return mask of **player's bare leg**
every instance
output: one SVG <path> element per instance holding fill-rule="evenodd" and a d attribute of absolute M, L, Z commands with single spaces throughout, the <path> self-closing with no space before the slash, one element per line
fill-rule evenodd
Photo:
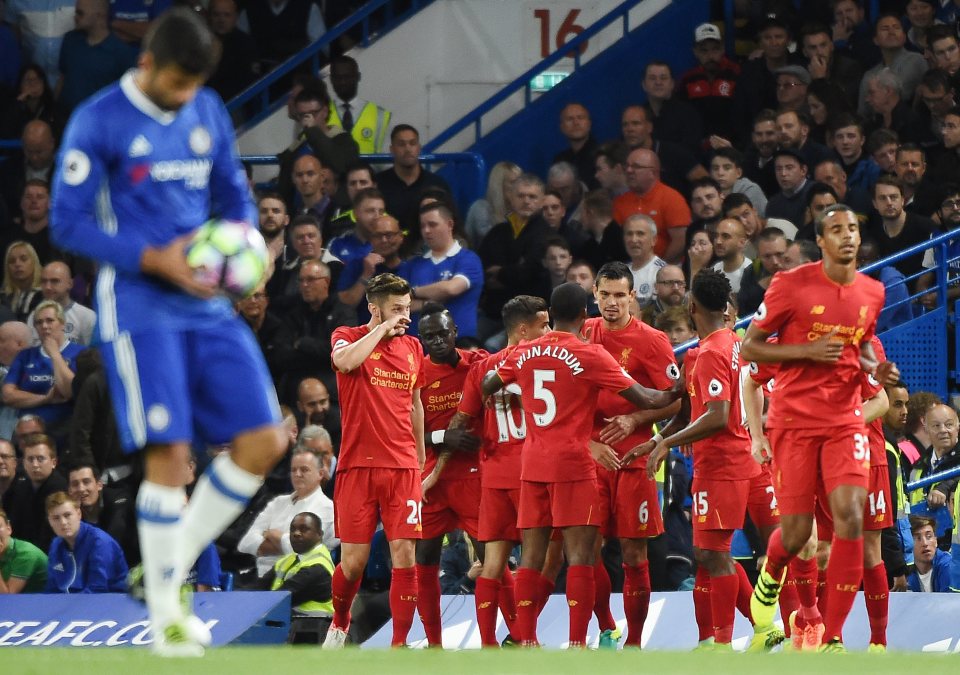
<path fill-rule="evenodd" d="M 587 629 L 594 605 L 596 592 L 593 567 L 595 562 L 596 541 L 599 537 L 599 529 L 595 526 L 573 526 L 563 528 L 563 543 L 564 553 L 568 563 L 566 593 L 570 613 L 569 636 L 569 647 L 574 648 L 582 648 L 586 646 L 586 637 Z"/>
<path fill-rule="evenodd" d="M 624 647 L 640 647 L 644 624 L 648 613 L 651 587 L 647 554 L 647 540 L 635 538 L 620 538 L 624 573 L 623 601 L 627 624 L 627 635 Z"/>
<path fill-rule="evenodd" d="M 864 596 L 871 632 L 869 650 L 880 652 L 886 651 L 886 631 L 888 622 L 889 600 L 889 589 L 887 583 L 887 573 L 881 554 L 881 530 L 865 530 L 863 534 L 864 547 L 863 564 L 864 575 L 863 580 Z"/>
<path fill-rule="evenodd" d="M 736 607 L 736 598 L 739 585 L 739 580 L 733 559 L 728 551 L 718 551 L 694 548 L 695 556 L 699 568 L 705 569 L 710 579 L 710 605 L 715 647 L 722 649 L 729 649 L 732 640 L 733 624 Z"/>
<path fill-rule="evenodd" d="M 823 638 L 823 646 L 842 646 L 842 628 L 863 578 L 863 513 L 867 490 L 859 486 L 839 485 L 828 496 L 835 532 L 831 546 L 830 559 L 827 566 L 826 610 L 824 616 L 825 631 Z"/>
<path fill-rule="evenodd" d="M 523 529 L 522 534 L 522 544 L 520 564 L 516 579 L 517 623 L 522 646 L 537 646 L 536 628 L 539 611 L 539 600 L 541 585 L 540 580 L 546 559 L 552 528 L 548 527 Z"/>
<path fill-rule="evenodd" d="M 491 541 L 484 544 L 483 566 L 476 585 L 475 596 L 479 629 L 481 634 L 481 644 L 486 647 L 497 647 L 496 632 L 496 613 L 498 606 L 510 631 L 511 637 L 516 644 L 520 642 L 516 626 L 517 612 L 513 574 L 507 567 L 509 555 L 516 542 L 504 541 Z"/>

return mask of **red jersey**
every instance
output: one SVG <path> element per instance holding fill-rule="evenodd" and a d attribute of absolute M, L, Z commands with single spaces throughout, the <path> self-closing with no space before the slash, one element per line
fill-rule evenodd
<path fill-rule="evenodd" d="M 467 377 L 458 410 L 478 420 L 482 414 L 481 483 L 484 488 L 505 489 L 519 489 L 521 472 L 521 453 L 526 436 L 526 425 L 519 395 L 507 392 L 502 389 L 491 396 L 484 405 L 481 393 L 481 384 L 488 371 L 495 370 L 513 355 L 518 346 L 509 346 L 500 352 L 473 364 Z"/>
<path fill-rule="evenodd" d="M 429 357 L 425 357 L 423 363 L 423 377 L 420 396 L 424 411 L 424 429 L 427 438 L 431 432 L 445 430 L 456 412 L 463 393 L 465 383 L 472 364 L 486 358 L 489 354 L 483 350 L 474 351 L 457 349 L 460 358 L 456 366 L 435 363 Z M 475 453 L 454 451 L 445 466 L 441 479 L 462 479 L 478 472 L 479 458 Z M 431 445 L 427 445 L 424 475 L 429 474 L 436 464 L 438 451 Z"/>
<path fill-rule="evenodd" d="M 422 386 L 423 350 L 418 340 L 411 336 L 403 335 L 381 340 L 367 359 L 351 372 L 346 373 L 336 370 L 341 414 L 342 436 L 338 461 L 338 470 L 360 467 L 419 469 L 416 447 L 411 417 L 414 392 Z M 340 327 L 333 332 L 331 339 L 333 351 L 355 342 L 369 333 L 368 326 Z"/>
<path fill-rule="evenodd" d="M 800 344 L 817 340 L 837 328 L 838 332 L 833 339 L 844 344 L 840 359 L 832 364 L 804 361 L 787 361 L 779 364 L 776 386 L 768 413 L 768 428 L 820 428 L 863 424 L 859 356 L 861 343 L 873 337 L 877 318 L 885 301 L 883 284 L 859 272 L 850 285 L 837 284 L 826 276 L 822 262 L 806 264 L 775 275 L 754 318 L 754 324 L 765 332 L 778 334 L 780 344 Z"/>
<path fill-rule="evenodd" d="M 523 448 L 521 478 L 526 481 L 547 482 L 564 482 L 582 480 L 595 475 L 594 461 L 588 447 L 599 390 L 604 389 L 620 392 L 636 384 L 602 346 L 582 342 L 579 337 L 565 332 L 553 331 L 542 337 L 521 345 L 497 371 L 505 385 L 515 382 L 519 384 L 528 434 Z"/>
<path fill-rule="evenodd" d="M 866 425 L 870 451 L 870 467 L 888 466 L 885 448 L 885 439 L 883 431 L 883 417 L 881 416 Z M 864 401 L 874 397 L 884 388 L 874 376 L 861 371 L 861 396 Z M 885 352 L 881 342 L 877 336 L 873 336 L 871 343 L 879 363 L 886 361 Z"/>
<path fill-rule="evenodd" d="M 591 318 L 586 321 L 583 331 L 593 343 L 602 345 L 637 383 L 650 388 L 661 390 L 669 389 L 679 377 L 679 370 L 674 357 L 672 346 L 664 333 L 634 318 L 621 330 L 608 329 L 603 318 Z M 594 418 L 593 439 L 598 440 L 600 431 L 607 423 L 606 418 L 635 412 L 636 408 L 616 393 L 604 390 L 599 393 L 596 412 Z M 647 441 L 653 436 L 651 426 L 638 427 L 631 436 L 612 446 L 621 458 L 634 447 Z M 632 462 L 624 470 L 645 470 L 644 462 Z"/>
<path fill-rule="evenodd" d="M 685 359 L 687 393 L 690 401 L 690 420 L 696 420 L 706 412 L 709 403 L 716 401 L 727 401 L 731 405 L 725 428 L 707 438 L 693 443 L 694 470 L 696 474 L 714 480 L 740 480 L 752 478 L 760 473 L 760 467 L 752 457 L 750 437 L 742 422 L 740 383 L 740 362 L 739 355 L 741 340 L 733 331 L 723 328 L 712 333 L 701 340 L 697 349 L 688 352 Z"/>

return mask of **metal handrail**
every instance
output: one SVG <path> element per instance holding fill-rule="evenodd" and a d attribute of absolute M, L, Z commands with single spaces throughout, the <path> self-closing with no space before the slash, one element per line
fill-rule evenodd
<path fill-rule="evenodd" d="M 908 493 L 918 489 L 921 489 L 933 484 L 959 476 L 960 476 L 960 465 L 925 477 L 912 482 L 907 483 L 904 487 L 904 491 Z"/>
<path fill-rule="evenodd" d="M 574 57 L 574 71 L 580 67 L 580 47 L 602 30 L 622 17 L 623 23 L 623 34 L 629 32 L 629 12 L 643 0 L 626 0 L 588 27 L 584 31 L 503 87 L 495 94 L 451 125 L 424 145 L 424 151 L 431 153 L 472 124 L 475 128 L 475 141 L 482 137 L 481 121 L 482 117 L 523 87 L 525 91 L 525 105 L 529 105 L 531 101 L 530 81 L 537 75 L 572 53 Z"/>

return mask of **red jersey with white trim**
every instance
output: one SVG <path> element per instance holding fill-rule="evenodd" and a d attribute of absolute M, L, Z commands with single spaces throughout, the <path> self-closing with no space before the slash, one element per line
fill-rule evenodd
<path fill-rule="evenodd" d="M 381 340 L 368 357 L 355 370 L 345 373 L 335 369 L 341 409 L 342 438 L 338 459 L 338 470 L 360 467 L 419 469 L 411 415 L 414 394 L 422 383 L 423 350 L 418 340 L 411 336 L 403 335 Z M 365 325 L 357 327 L 339 327 L 332 333 L 331 340 L 333 352 L 359 340 L 369 333 L 369 328 Z"/>
<path fill-rule="evenodd" d="M 661 390 L 670 389 L 679 377 L 679 371 L 670 342 L 664 333 L 634 318 L 621 330 L 610 330 L 602 318 L 591 318 L 586 321 L 583 332 L 592 343 L 602 345 L 637 383 L 650 388 Z M 598 441 L 600 432 L 607 424 L 606 418 L 636 412 L 636 408 L 622 397 L 610 391 L 602 390 L 598 397 L 592 437 Z M 652 436 L 651 426 L 641 426 L 629 437 L 612 446 L 621 458 L 633 448 L 649 440 Z M 623 470 L 645 470 L 644 462 L 633 462 Z"/>
<path fill-rule="evenodd" d="M 768 333 L 777 333 L 780 344 L 800 344 L 815 341 L 837 328 L 834 339 L 844 344 L 840 360 L 831 364 L 803 360 L 780 362 L 767 420 L 769 428 L 819 428 L 863 424 L 859 356 L 861 343 L 871 339 L 884 301 L 883 284 L 859 272 L 850 285 L 837 284 L 826 276 L 822 262 L 805 264 L 775 275 L 754 318 L 757 327 Z"/>
<path fill-rule="evenodd" d="M 696 420 L 707 412 L 708 404 L 717 401 L 729 402 L 730 408 L 725 427 L 708 438 L 693 443 L 694 470 L 696 474 L 714 480 L 740 480 L 752 478 L 760 473 L 760 467 L 752 457 L 750 437 L 742 423 L 742 408 L 740 388 L 740 362 L 739 355 L 741 339 L 732 331 L 724 327 L 701 339 L 697 350 L 689 350 L 685 358 L 686 385 L 690 403 L 690 420 Z"/>
<path fill-rule="evenodd" d="M 526 481 L 547 482 L 564 482 L 582 480 L 595 475 L 595 464 L 588 446 L 598 394 L 601 389 L 620 392 L 636 384 L 609 353 L 600 345 L 585 343 L 576 335 L 553 330 L 545 336 L 521 345 L 497 371 L 505 385 L 519 383 L 527 430 L 527 436 L 522 455 L 522 479 Z"/>
<path fill-rule="evenodd" d="M 870 451 L 870 467 L 888 466 L 882 422 L 882 416 L 866 425 L 868 435 Z M 874 376 L 861 371 L 861 396 L 864 401 L 874 397 L 884 388 Z M 885 352 L 881 342 L 877 336 L 873 336 L 871 343 L 879 363 L 886 361 Z"/>
<path fill-rule="evenodd" d="M 423 377 L 420 396 L 424 411 L 424 421 L 425 439 L 434 431 L 445 430 L 458 408 L 471 365 L 486 358 L 489 354 L 483 350 L 474 351 L 457 349 L 459 360 L 455 366 L 433 362 L 429 357 L 425 357 L 423 363 Z M 479 458 L 477 453 L 454 451 L 445 466 L 441 479 L 462 479 L 478 472 Z M 434 446 L 427 444 L 424 475 L 429 474 L 436 465 L 438 452 Z"/>
<path fill-rule="evenodd" d="M 511 357 L 519 346 L 508 346 L 503 350 L 473 364 L 467 377 L 458 411 L 476 419 L 482 418 L 482 443 L 480 455 L 481 467 L 481 485 L 486 488 L 503 489 L 520 489 L 521 471 L 521 453 L 526 437 L 526 426 L 518 386 L 511 387 L 516 393 L 507 392 L 504 388 L 494 394 L 484 403 L 481 392 L 481 384 L 488 371 L 495 370 Z"/>
<path fill-rule="evenodd" d="M 741 368 L 746 368 L 749 375 L 754 382 L 761 386 L 762 392 L 765 398 L 769 398 L 775 387 L 775 380 L 779 367 L 779 363 L 772 362 L 760 363 L 745 360 L 741 358 Z M 774 335 L 767 338 L 766 342 L 773 344 L 777 344 L 778 340 Z"/>

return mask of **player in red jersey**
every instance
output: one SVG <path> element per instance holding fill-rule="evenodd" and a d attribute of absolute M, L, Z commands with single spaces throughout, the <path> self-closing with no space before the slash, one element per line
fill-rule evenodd
<path fill-rule="evenodd" d="M 426 633 L 429 647 L 442 647 L 439 570 L 444 535 L 459 526 L 477 543 L 480 496 L 479 437 L 465 428 L 445 431 L 457 409 L 471 365 L 486 358 L 489 354 L 485 350 L 472 351 L 456 349 L 457 327 L 452 315 L 439 303 L 429 302 L 424 305 L 419 322 L 419 338 L 429 357 L 424 360 L 420 397 L 424 412 L 424 436 L 426 448 L 426 459 L 423 474 L 422 538 L 416 542 L 416 560 L 418 595 L 417 608 Z M 482 559 L 483 553 L 481 544 L 476 548 Z"/>
<path fill-rule="evenodd" d="M 701 339 L 698 348 L 687 353 L 684 364 L 686 393 L 681 410 L 661 432 L 663 436 L 638 449 L 640 454 L 656 444 L 647 462 L 648 475 L 652 477 L 672 447 L 693 443 L 694 475 L 692 486 L 694 549 L 698 567 L 698 585 L 709 588 L 710 623 L 714 634 L 714 649 L 730 649 L 737 598 L 742 584 L 750 585 L 744 574 L 742 581 L 730 552 L 734 531 L 744 525 L 753 479 L 762 472 L 751 454 L 749 437 L 741 422 L 740 338 L 724 324 L 731 287 L 727 276 L 715 270 L 703 268 L 694 279 L 688 307 Z M 768 648 L 782 640 L 782 633 L 764 636 L 760 644 Z M 701 610 L 698 623 L 706 623 L 708 613 Z"/>
<path fill-rule="evenodd" d="M 423 351 L 418 339 L 404 334 L 410 320 L 410 286 L 405 280 L 386 272 L 371 279 L 366 292 L 371 319 L 365 326 L 336 328 L 332 336 L 332 362 L 336 370 L 342 417 L 342 438 L 338 460 L 335 494 L 335 530 L 341 541 L 341 560 L 333 573 L 332 586 L 334 617 L 323 646 L 327 649 L 343 647 L 350 621 L 350 609 L 370 553 L 370 544 L 379 520 L 383 522 L 393 564 L 389 602 L 393 619 L 393 646 L 404 645 L 416 607 L 415 541 L 421 537 L 421 471 L 424 463 L 423 412 L 419 392 L 422 385 Z"/>
<path fill-rule="evenodd" d="M 787 566 L 811 535 L 815 500 L 818 493 L 826 499 L 836 528 L 827 573 L 827 601 L 823 648 L 828 651 L 842 650 L 842 627 L 862 580 L 862 524 L 869 470 L 869 442 L 864 430 L 860 391 L 860 370 L 873 374 L 881 382 L 893 381 L 897 368 L 890 362 L 879 363 L 870 344 L 884 299 L 883 284 L 856 272 L 856 254 L 861 238 L 855 213 L 843 204 L 829 206 L 817 220 L 817 243 L 823 253 L 823 262 L 809 263 L 774 276 L 741 348 L 744 360 L 781 363 L 768 415 L 769 440 L 774 454 L 775 486 L 781 512 L 781 527 L 770 537 L 765 564 L 750 602 L 758 633 L 770 629 Z M 776 331 L 780 340 L 775 344 L 767 343 L 766 338 Z"/>
<path fill-rule="evenodd" d="M 468 426 L 474 420 L 482 419 L 481 482 L 479 537 L 484 544 L 483 568 L 476 582 L 475 597 L 478 624 L 482 646 L 496 648 L 496 613 L 499 606 L 515 642 L 519 637 L 515 628 L 516 605 L 512 572 L 506 567 L 510 552 L 522 540 L 516 526 L 520 496 L 521 452 L 526 434 L 526 425 L 516 384 L 512 391 L 500 390 L 483 402 L 481 395 L 481 383 L 485 374 L 503 364 L 521 343 L 541 337 L 549 331 L 549 317 L 546 302 L 540 297 L 521 295 L 509 300 L 502 309 L 502 318 L 509 342 L 505 349 L 473 365 L 467 378 L 458 410 L 448 428 L 448 432 Z"/>
<path fill-rule="evenodd" d="M 538 580 L 553 527 L 562 529 L 568 565 L 567 596 L 570 609 L 570 647 L 584 647 L 587 627 L 595 602 L 594 549 L 598 528 L 598 500 L 593 460 L 588 448 L 599 389 L 617 391 L 638 408 L 663 408 L 680 395 L 680 391 L 655 391 L 635 383 L 600 345 L 585 344 L 579 336 L 586 318 L 587 294 L 578 284 L 567 283 L 555 288 L 551 296 L 551 311 L 554 321 L 553 331 L 516 349 L 512 358 L 484 379 L 482 390 L 487 396 L 516 381 L 520 387 L 528 434 L 522 452 L 521 487 L 518 527 L 522 530 L 523 548 L 517 581 L 518 627 L 523 644 L 536 644 L 536 604 Z"/>
<path fill-rule="evenodd" d="M 592 436 L 594 455 L 600 465 L 597 470 L 600 499 L 602 537 L 619 537 L 622 552 L 624 576 L 623 598 L 628 630 L 625 645 L 639 647 L 644 623 L 648 610 L 651 587 L 647 554 L 647 540 L 664 532 L 655 481 L 647 477 L 644 467 L 639 462 L 621 466 L 621 460 L 633 448 L 649 440 L 652 435 L 651 424 L 672 417 L 680 408 L 679 400 L 664 409 L 638 411 L 620 396 L 608 391 L 600 391 Z M 583 331 L 590 341 L 603 346 L 637 383 L 653 389 L 668 389 L 676 383 L 679 373 L 671 345 L 665 334 L 631 316 L 628 309 L 636 294 L 630 269 L 622 261 L 603 264 L 595 279 L 595 295 L 602 317 L 587 319 Z M 616 625 L 610 612 L 610 579 L 601 559 L 598 555 L 594 570 L 597 587 L 596 613 L 599 621 L 601 648 L 615 648 Z"/>

